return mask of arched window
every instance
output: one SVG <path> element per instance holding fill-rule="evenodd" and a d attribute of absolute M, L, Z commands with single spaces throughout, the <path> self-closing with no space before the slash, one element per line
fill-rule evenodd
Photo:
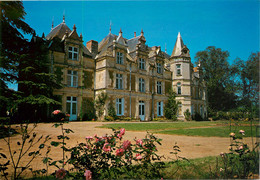
<path fill-rule="evenodd" d="M 179 81 L 177 84 L 177 94 L 181 94 L 181 83 Z"/>

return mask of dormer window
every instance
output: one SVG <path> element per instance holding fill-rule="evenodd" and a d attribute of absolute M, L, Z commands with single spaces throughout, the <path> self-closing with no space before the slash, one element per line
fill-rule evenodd
<path fill-rule="evenodd" d="M 119 52 L 117 52 L 117 56 L 116 59 L 117 57 L 116 63 L 119 64 L 123 64 L 123 53 Z"/>
<path fill-rule="evenodd" d="M 162 64 L 161 63 L 157 63 L 157 72 L 158 74 L 162 74 Z"/>
<path fill-rule="evenodd" d="M 72 60 L 76 60 L 77 62 L 78 58 L 78 48 L 69 46 L 69 50 L 68 51 L 69 55 L 69 59 Z"/>
<path fill-rule="evenodd" d="M 145 60 L 143 58 L 139 58 L 139 69 L 144 70 L 145 68 Z"/>
<path fill-rule="evenodd" d="M 181 75 L 181 64 L 177 64 L 176 67 L 176 73 L 177 75 Z"/>

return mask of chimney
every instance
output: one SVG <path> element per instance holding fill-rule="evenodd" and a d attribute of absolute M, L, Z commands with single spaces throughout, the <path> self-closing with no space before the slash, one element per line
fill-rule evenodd
<path fill-rule="evenodd" d="M 91 41 L 88 41 L 86 47 L 87 45 L 87 49 L 93 54 L 96 55 L 98 52 L 98 42 L 93 40 L 89 40 Z"/>
<path fill-rule="evenodd" d="M 134 37 L 136 37 L 136 32 L 134 32 Z"/>

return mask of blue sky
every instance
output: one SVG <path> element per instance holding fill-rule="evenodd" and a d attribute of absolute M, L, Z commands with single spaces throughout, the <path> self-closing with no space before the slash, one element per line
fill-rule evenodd
<path fill-rule="evenodd" d="M 24 7 L 27 14 L 25 20 L 36 32 L 39 36 L 44 32 L 46 36 L 51 30 L 52 21 L 54 18 L 54 27 L 62 22 L 63 13 L 65 16 L 65 20 L 67 25 L 72 29 L 73 25 L 76 25 L 78 34 L 82 33 L 85 45 L 87 41 L 94 39 L 99 42 L 109 33 L 110 20 L 112 23 L 112 33 L 117 35 L 121 27 L 123 32 L 123 37 L 128 38 L 132 38 L 135 31 L 138 36 L 143 28 L 147 46 L 161 46 L 163 51 L 167 45 L 167 53 L 171 54 L 179 31 L 180 32 L 184 42 L 190 50 L 192 62 L 193 62 L 196 52 L 204 50 L 209 46 L 214 46 L 229 51 L 230 55 L 229 62 L 232 63 L 234 59 L 238 57 L 245 61 L 252 52 L 259 51 L 259 0 L 199 0 L 195 1 L 181 0 L 172 0 L 167 1 L 24 1 Z"/>

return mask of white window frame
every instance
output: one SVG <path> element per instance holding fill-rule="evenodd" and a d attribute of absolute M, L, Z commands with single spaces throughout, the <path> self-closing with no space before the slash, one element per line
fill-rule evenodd
<path fill-rule="evenodd" d="M 179 81 L 177 84 L 177 94 L 180 95 L 182 94 L 181 83 Z"/>
<path fill-rule="evenodd" d="M 176 64 L 176 75 L 181 75 L 181 64 Z"/>
<path fill-rule="evenodd" d="M 144 70 L 145 70 L 145 59 L 141 58 L 139 58 L 139 69 Z"/>
<path fill-rule="evenodd" d="M 161 63 L 157 63 L 157 72 L 158 74 L 162 74 L 162 64 Z"/>
<path fill-rule="evenodd" d="M 68 114 L 76 116 L 77 115 L 77 97 L 69 96 L 67 96 L 66 101 L 66 111 Z M 73 114 L 73 108 L 74 110 L 73 105 L 76 106 L 75 108 L 75 112 Z"/>
<path fill-rule="evenodd" d="M 67 72 L 67 85 L 70 87 L 77 87 L 78 85 L 78 72 L 77 71 L 69 70 Z"/>
<path fill-rule="evenodd" d="M 123 75 L 121 74 L 116 74 L 116 89 L 123 89 Z"/>
<path fill-rule="evenodd" d="M 78 59 L 79 49 L 75 47 L 71 46 L 69 46 L 68 51 L 69 55 L 68 53 L 68 59 L 72 60 L 76 60 L 77 62 Z M 71 54 L 71 59 L 70 57 Z"/>
<path fill-rule="evenodd" d="M 159 101 L 158 103 L 157 101 L 157 116 L 159 117 L 163 116 L 163 101 Z"/>
<path fill-rule="evenodd" d="M 124 98 L 117 98 L 116 101 L 116 115 L 119 116 L 123 116 L 124 114 Z M 121 113 L 120 111 L 121 109 Z"/>
<path fill-rule="evenodd" d="M 161 81 L 157 81 L 157 94 L 162 94 L 162 82 Z"/>
<path fill-rule="evenodd" d="M 143 78 L 139 78 L 139 92 L 145 92 L 145 80 Z"/>
<path fill-rule="evenodd" d="M 124 58 L 123 53 L 119 52 L 117 52 L 117 53 L 117 58 L 116 63 L 119 64 L 123 64 L 123 56 Z"/>

